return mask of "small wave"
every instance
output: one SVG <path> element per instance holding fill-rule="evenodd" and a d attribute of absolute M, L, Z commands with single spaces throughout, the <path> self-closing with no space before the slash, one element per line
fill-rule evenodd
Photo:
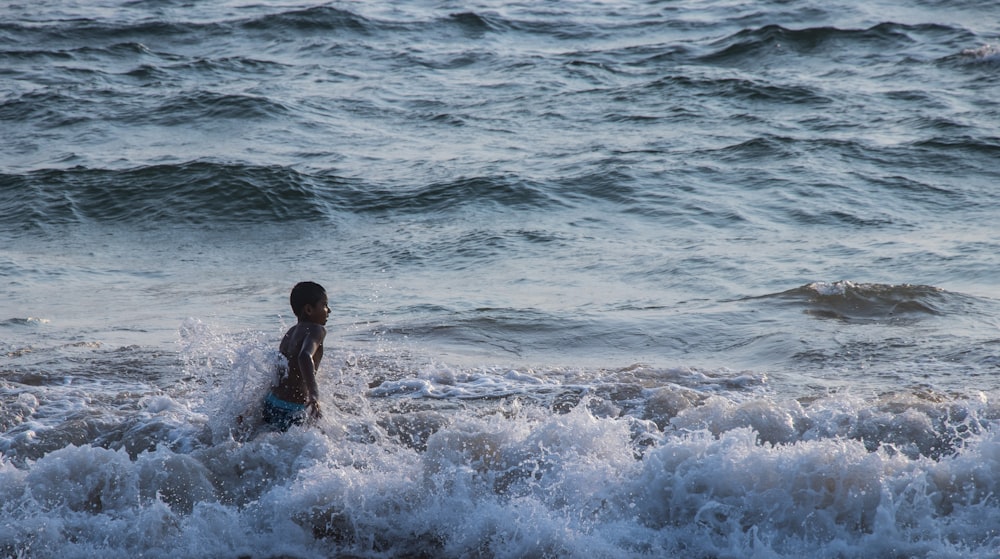
<path fill-rule="evenodd" d="M 776 158 L 793 156 L 797 154 L 795 139 L 787 137 L 768 135 L 747 140 L 740 143 L 722 148 L 714 152 L 718 154 L 722 160 L 742 160 L 746 159 L 755 160 L 763 158 Z"/>
<path fill-rule="evenodd" d="M 212 73 L 217 72 L 234 72 L 238 73 L 249 72 L 261 77 L 268 75 L 272 71 L 279 73 L 288 67 L 283 63 L 244 56 L 230 56 L 218 58 L 198 58 L 179 66 L 179 68 Z"/>
<path fill-rule="evenodd" d="M 350 11 L 324 6 L 317 6 L 305 9 L 295 10 L 261 16 L 244 21 L 240 25 L 245 29 L 257 31 L 264 30 L 293 30 L 297 32 L 348 30 L 363 32 L 369 27 L 369 21 L 365 18 Z"/>
<path fill-rule="evenodd" d="M 148 52 L 144 44 L 159 44 L 176 41 L 200 41 L 219 36 L 230 36 L 234 33 L 270 34 L 292 32 L 298 34 L 339 30 L 365 31 L 370 25 L 365 18 L 349 11 L 323 6 L 310 8 L 267 13 L 243 19 L 233 19 L 221 13 L 211 20 L 172 18 L 154 18 L 139 20 L 82 17 L 55 20 L 37 25 L 10 24 L 2 25 L 1 29 L 22 43 L 59 45 L 70 44 L 99 45 L 105 43 L 120 45 L 112 48 L 120 50 L 124 44 L 141 52 Z"/>
<path fill-rule="evenodd" d="M 677 75 L 657 79 L 641 86 L 642 90 L 654 92 L 670 91 L 682 95 L 691 95 L 697 97 L 714 96 L 723 96 L 727 98 L 744 99 L 754 102 L 769 102 L 793 104 L 808 104 L 820 106 L 832 103 L 833 99 L 814 88 L 799 83 L 779 83 L 762 79 L 757 79 L 722 77 L 699 77 L 687 75 Z M 622 95 L 634 95 L 630 90 L 624 90 Z"/>
<path fill-rule="evenodd" d="M 162 102 L 160 107 L 153 110 L 152 118 L 145 112 L 139 116 L 125 111 L 125 119 L 141 123 L 151 120 L 166 124 L 182 121 L 186 126 L 192 118 L 231 117 L 245 107 L 249 116 L 263 118 L 285 115 L 290 111 L 285 104 L 272 98 L 248 95 L 228 95 L 201 90 L 182 93 Z M 282 63 L 249 57 L 236 56 L 217 58 L 200 58 L 180 63 L 165 64 L 160 61 L 150 60 L 121 73 L 147 84 L 175 83 L 179 80 L 185 80 L 194 74 L 204 75 L 205 83 L 220 83 L 236 79 L 250 72 L 262 79 L 270 77 L 279 78 L 286 67 Z M 169 109 L 178 110 L 177 118 L 170 118 Z"/>
<path fill-rule="evenodd" d="M 463 12 L 452 14 L 447 20 L 453 22 L 465 29 L 469 31 L 477 33 L 493 30 L 499 28 L 499 26 L 492 17 L 478 14 L 473 12 Z"/>
<path fill-rule="evenodd" d="M 231 119 L 274 118 L 288 113 L 287 107 L 280 103 L 265 97 L 237 94 L 224 94 L 207 91 L 200 91 L 175 97 L 164 103 L 150 114 L 135 114 L 130 119 L 167 125 L 189 126 L 191 122 L 218 119 Z"/>
<path fill-rule="evenodd" d="M 560 202 L 535 183 L 512 176 L 498 176 L 470 177 L 449 181 L 432 183 L 411 188 L 397 189 L 373 187 L 353 192 L 351 204 L 354 211 L 382 213 L 428 213 L 442 212 L 470 204 L 483 207 L 491 205 L 507 208 L 529 209 L 546 207 Z"/>
<path fill-rule="evenodd" d="M 815 27 L 800 29 L 791 29 L 776 24 L 753 29 L 745 29 L 713 43 L 713 51 L 700 57 L 703 62 L 714 63 L 740 64 L 746 62 L 758 65 L 763 57 L 780 56 L 791 53 L 812 54 L 839 43 L 863 46 L 869 51 L 878 53 L 907 46 L 924 41 L 922 37 L 928 35 L 936 37 L 961 33 L 959 29 L 937 24 L 909 25 L 893 23 L 882 23 L 866 29 L 841 29 L 834 27 Z M 836 52 L 844 52 L 839 47 Z"/>
<path fill-rule="evenodd" d="M 923 148 L 937 153 L 954 151 L 967 153 L 971 155 L 984 155 L 994 158 L 1000 154 L 1000 136 L 975 137 L 967 135 L 953 135 L 955 136 L 936 137 L 919 141 L 912 143 L 916 147 Z"/>
<path fill-rule="evenodd" d="M 94 118 L 98 111 L 103 111 L 95 101 L 78 97 L 70 93 L 51 91 L 29 91 L 17 97 L 7 100 L 0 103 L 0 120 L 17 123 L 27 123 L 43 128 L 58 128 L 88 121 Z"/>
<path fill-rule="evenodd" d="M 6 219 L 0 225 L 17 228 L 85 222 L 166 223 L 248 222 L 261 223 L 277 222 L 293 216 L 301 220 L 332 220 L 337 212 L 393 214 L 449 212 L 459 207 L 471 205 L 488 211 L 494 208 L 536 209 L 562 203 L 537 185 L 514 176 L 476 177 L 423 185 L 413 188 L 392 188 L 341 177 L 331 172 L 307 173 L 284 167 L 194 161 L 175 165 L 157 165 L 121 170 L 77 168 L 42 170 L 20 175 L 0 175 L 0 207 L 4 207 Z"/>
<path fill-rule="evenodd" d="M 932 286 L 904 284 L 900 285 L 857 283 L 849 281 L 816 282 L 778 294 L 763 297 L 781 299 L 803 306 L 803 312 L 819 318 L 827 318 L 848 321 L 892 321 L 918 319 L 922 317 L 945 315 L 962 302 L 960 296 Z"/>
<path fill-rule="evenodd" d="M 160 37 L 169 37 L 173 39 L 195 33 L 200 33 L 207 29 L 216 29 L 220 25 L 151 19 L 139 22 L 102 20 L 81 17 L 79 18 L 54 20 L 43 24 L 31 25 L 8 24 L 3 27 L 10 35 L 30 44 L 62 44 L 69 42 L 88 45 L 104 43 L 124 43 L 139 44 Z"/>
<path fill-rule="evenodd" d="M 74 55 L 70 52 L 62 50 L 35 49 L 29 50 L 6 50 L 0 51 L 0 57 L 12 61 L 20 62 L 29 61 L 37 61 L 39 60 L 47 62 L 58 61 L 62 62 L 74 60 Z"/>
<path fill-rule="evenodd" d="M 487 33 L 500 33 L 509 32 L 529 34 L 536 37 L 549 35 L 564 40 L 592 37 L 595 31 L 593 27 L 566 20 L 554 22 L 543 19 L 535 19 L 513 18 L 493 12 L 486 13 L 478 12 L 459 12 L 452 14 L 442 22 L 448 25 L 456 26 L 468 35 L 475 36 L 481 36 Z"/>
<path fill-rule="evenodd" d="M 284 219 L 291 215 L 301 219 L 321 219 L 326 217 L 324 201 L 311 188 L 311 179 L 288 168 L 193 162 L 177 165 L 157 165 L 120 171 L 82 168 L 37 171 L 24 175 L 0 176 L 0 201 L 11 217 L 2 225 L 18 227 L 82 222 L 191 223 L 218 221 L 265 223 Z M 332 185 L 338 181 L 328 176 L 325 184 Z"/>
<path fill-rule="evenodd" d="M 27 317 L 23 318 L 10 318 L 0 323 L 0 325 L 19 326 L 32 326 L 45 325 L 50 323 L 49 319 L 34 317 Z"/>
<path fill-rule="evenodd" d="M 963 50 L 959 55 L 961 60 L 974 63 L 980 63 L 993 65 L 1000 64 L 1000 45 L 994 44 L 988 44 L 976 48 Z"/>

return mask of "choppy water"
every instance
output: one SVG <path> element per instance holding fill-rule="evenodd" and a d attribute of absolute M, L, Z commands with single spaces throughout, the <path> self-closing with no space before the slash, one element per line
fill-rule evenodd
<path fill-rule="evenodd" d="M 997 186 L 1000 182 L 1000 8 L 990 2 L 476 2 L 104 2 L 5 3 L 0 17 L 0 555 L 22 558 L 75 557 L 994 557 L 1000 549 L 1000 306 Z M 326 284 L 334 310 L 320 380 L 327 416 L 318 427 L 279 434 L 259 432 L 255 407 L 267 387 L 279 337 L 293 320 L 286 301 L 291 285 L 305 278 Z"/>

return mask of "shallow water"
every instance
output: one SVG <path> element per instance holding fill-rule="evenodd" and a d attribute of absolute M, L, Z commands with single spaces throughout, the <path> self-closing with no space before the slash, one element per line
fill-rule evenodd
<path fill-rule="evenodd" d="M 106 0 L 5 5 L 0 20 L 0 279 L 0 551 L 11 557 L 802 557 L 990 557 L 998 550 L 996 448 L 1000 245 L 997 241 L 999 9 L 989 3 L 951 0 L 913 3 L 416 2 L 388 5 Z M 270 382 L 278 339 L 292 321 L 287 291 L 303 278 L 326 284 L 333 309 L 320 380 L 327 417 L 317 426 L 280 435 L 260 430 L 257 405 Z"/>

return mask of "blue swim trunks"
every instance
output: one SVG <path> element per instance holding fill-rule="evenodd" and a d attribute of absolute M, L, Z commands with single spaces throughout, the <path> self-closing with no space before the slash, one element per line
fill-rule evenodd
<path fill-rule="evenodd" d="M 302 425 L 305 421 L 307 417 L 307 406 L 303 404 L 292 403 L 280 399 L 269 392 L 264 400 L 263 405 L 262 414 L 264 422 L 276 428 L 281 431 L 286 431 L 293 425 Z"/>

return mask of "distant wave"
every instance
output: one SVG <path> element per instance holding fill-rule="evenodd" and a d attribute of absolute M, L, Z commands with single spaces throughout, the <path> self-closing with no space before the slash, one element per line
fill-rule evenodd
<path fill-rule="evenodd" d="M 934 286 L 905 284 L 899 285 L 838 281 L 834 282 L 816 282 L 783 292 L 759 298 L 781 300 L 802 306 L 803 312 L 816 317 L 854 322 L 882 321 L 919 318 L 947 314 L 961 305 L 965 297 Z"/>
<path fill-rule="evenodd" d="M 122 170 L 77 168 L 40 170 L 24 174 L 0 174 L 0 226 L 18 228 L 82 222 L 169 223 L 240 222 L 267 223 L 291 218 L 320 221 L 333 219 L 336 213 L 435 213 L 470 204 L 486 209 L 543 207 L 559 202 L 536 185 L 512 175 L 472 177 L 408 187 L 383 186 L 324 172 L 308 173 L 285 167 L 196 161 L 179 164 L 154 165 Z"/>
<path fill-rule="evenodd" d="M 752 62 L 759 65 L 762 56 L 767 57 L 793 53 L 813 53 L 828 49 L 830 44 L 841 43 L 853 45 L 855 51 L 866 52 L 856 48 L 864 44 L 869 52 L 879 52 L 901 48 L 921 42 L 927 37 L 940 41 L 955 40 L 959 42 L 972 39 L 972 34 L 962 29 L 938 24 L 907 25 L 889 22 L 885 22 L 866 29 L 842 29 L 834 27 L 815 27 L 800 29 L 793 29 L 778 25 L 769 25 L 757 28 L 745 29 L 715 42 L 710 52 L 700 57 L 700 61 L 712 63 L 733 63 Z M 835 52 L 842 52 L 846 49 L 841 48 Z"/>
<path fill-rule="evenodd" d="M 288 109 L 280 103 L 263 97 L 244 95 L 225 94 L 203 91 L 199 91 L 171 99 L 155 110 L 152 115 L 134 115 L 133 119 L 167 125 L 182 124 L 203 119 L 238 119 L 263 118 L 288 114 Z"/>
<path fill-rule="evenodd" d="M 960 53 L 959 58 L 963 61 L 996 65 L 1000 64 L 1000 45 L 994 44 L 988 44 L 975 48 L 965 49 Z"/>
<path fill-rule="evenodd" d="M 129 21 L 108 21 L 85 18 L 61 19 L 35 25 L 9 24 L 0 24 L 0 32 L 35 44 L 50 44 L 54 46 L 71 42 L 127 42 L 141 39 L 146 41 L 154 37 L 176 37 L 199 32 L 207 28 L 217 28 L 218 24 L 205 24 L 189 22 L 157 20 Z"/>
<path fill-rule="evenodd" d="M 327 7 L 315 7 L 306 9 L 282 11 L 245 18 L 238 17 L 238 12 L 231 12 L 222 7 L 215 15 L 208 11 L 200 12 L 198 19 L 155 18 L 138 20 L 124 19 L 102 19 L 87 17 L 70 17 L 45 21 L 30 25 L 0 22 L 0 52 L 20 57 L 29 56 L 48 56 L 64 58 L 77 49 L 63 50 L 67 45 L 86 44 L 108 44 L 125 45 L 124 49 L 147 51 L 145 44 L 167 45 L 175 42 L 188 43 L 195 41 L 202 42 L 217 38 L 225 38 L 236 34 L 303 33 L 345 30 L 364 31 L 370 24 L 365 18 L 351 12 Z M 51 51 L 38 50 L 22 51 L 18 48 L 20 44 L 51 45 Z M 262 42 L 268 37 L 259 37 Z"/>
<path fill-rule="evenodd" d="M 92 221 L 145 222 L 172 221 L 187 223 L 213 220 L 266 222 L 294 215 L 313 219 L 321 217 L 320 205 L 295 171 L 282 168 L 193 162 L 179 165 L 157 165 L 120 171 L 82 168 L 37 171 L 29 174 L 0 176 L 0 207 L 7 209 L 7 225 L 39 225 Z"/>
<path fill-rule="evenodd" d="M 253 30 L 270 30 L 291 29 L 297 31 L 323 31 L 349 29 L 357 31 L 364 31 L 369 25 L 369 20 L 350 11 L 324 6 L 318 6 L 304 9 L 293 10 L 253 18 L 240 23 L 241 27 Z"/>
<path fill-rule="evenodd" d="M 0 120 L 37 126 L 47 130 L 92 121 L 107 123 L 116 121 L 139 125 L 189 126 L 193 122 L 203 122 L 209 119 L 257 119 L 276 118 L 289 113 L 289 109 L 280 102 L 260 96 L 240 94 L 225 94 L 208 91 L 194 91 L 171 96 L 163 100 L 156 106 L 148 107 L 138 104 L 130 104 L 125 97 L 106 102 L 97 97 L 83 98 L 58 92 L 29 92 L 4 102 L 0 102 Z M 144 66 L 131 72 L 132 76 L 147 79 L 159 78 L 163 71 L 151 66 Z"/>
<path fill-rule="evenodd" d="M 32 43 L 60 44 L 67 41 L 78 42 L 124 42 L 142 40 L 147 42 L 157 38 L 173 40 L 198 36 L 204 38 L 235 34 L 283 34 L 290 32 L 301 34 L 340 32 L 346 31 L 364 34 L 375 34 L 382 30 L 389 31 L 418 26 L 425 32 L 444 32 L 448 29 L 458 29 L 467 34 L 523 28 L 529 31 L 556 30 L 560 26 L 509 21 L 496 14 L 479 14 L 472 12 L 458 12 L 430 21 L 412 21 L 372 20 L 353 11 L 327 6 L 313 7 L 273 11 L 248 17 L 239 17 L 239 13 L 220 9 L 216 14 L 204 13 L 197 18 L 183 19 L 158 18 L 135 21 L 127 19 L 101 19 L 86 17 L 76 17 L 54 20 L 31 25 L 12 23 L 0 23 L 0 31 L 12 37 L 20 37 Z"/>

